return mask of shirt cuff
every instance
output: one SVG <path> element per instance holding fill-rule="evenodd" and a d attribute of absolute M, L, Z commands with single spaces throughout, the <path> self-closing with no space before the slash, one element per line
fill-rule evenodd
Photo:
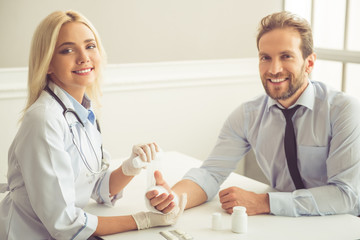
<path fill-rule="evenodd" d="M 294 217 L 298 216 L 294 203 L 292 193 L 286 192 L 269 192 L 268 195 L 269 195 L 270 207 L 270 212 L 275 215 L 285 216 L 289 216 Z"/>
<path fill-rule="evenodd" d="M 97 227 L 98 223 L 98 219 L 97 216 L 87 213 L 84 212 L 84 225 L 79 231 L 72 239 L 86 239 L 90 237 L 95 231 Z"/>
<path fill-rule="evenodd" d="M 218 192 L 220 187 L 218 182 L 211 175 L 207 170 L 200 168 L 192 168 L 187 172 L 183 178 L 183 179 L 187 179 L 191 180 L 200 186 L 205 192 L 207 196 L 207 201 L 211 200 L 217 193 Z"/>
<path fill-rule="evenodd" d="M 99 196 L 100 196 L 103 203 L 108 205 L 112 205 L 113 206 L 118 199 L 122 198 L 123 194 L 123 191 L 121 191 L 112 197 L 110 197 L 109 183 L 110 179 L 111 171 L 107 171 L 101 181 L 99 191 Z"/>

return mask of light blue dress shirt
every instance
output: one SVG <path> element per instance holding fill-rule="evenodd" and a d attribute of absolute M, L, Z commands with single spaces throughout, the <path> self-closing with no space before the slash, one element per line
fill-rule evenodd
<path fill-rule="evenodd" d="M 208 199 L 212 199 L 218 191 L 221 184 L 236 167 L 238 163 L 251 148 L 254 152 L 257 162 L 273 188 L 279 191 L 269 193 L 271 214 L 289 216 L 314 215 L 322 215 L 348 213 L 359 216 L 360 170 L 360 104 L 358 99 L 349 96 L 341 92 L 333 90 L 321 82 L 309 81 L 309 85 L 294 105 L 302 105 L 293 116 L 298 152 L 298 167 L 306 189 L 296 190 L 288 170 L 283 143 L 286 121 L 280 109 L 275 106 L 280 106 L 276 101 L 265 95 L 243 104 L 228 117 L 220 133 L 216 145 L 208 158 L 200 168 L 190 170 L 183 178 L 193 180 L 206 192 Z"/>
<path fill-rule="evenodd" d="M 95 115 L 92 108 L 91 101 L 87 96 L 86 93 L 84 96 L 81 104 L 74 98 L 68 93 L 65 90 L 61 89 L 69 99 L 73 106 L 75 111 L 78 115 L 84 124 L 86 124 L 87 121 L 91 122 L 93 125 L 96 120 Z"/>

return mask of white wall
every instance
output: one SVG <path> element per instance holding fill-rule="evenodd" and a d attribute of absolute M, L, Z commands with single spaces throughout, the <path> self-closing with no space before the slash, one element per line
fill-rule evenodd
<path fill-rule="evenodd" d="M 282 0 L 113 0 L 96 1 L 92 0 L 65 0 L 59 1 L 37 0 L 0 0 L 0 106 L 1 116 L 0 133 L 0 182 L 4 179 L 7 168 L 7 151 L 16 133 L 19 114 L 25 103 L 27 74 L 26 69 L 31 38 L 36 27 L 42 19 L 52 11 L 71 9 L 78 10 L 91 20 L 100 34 L 108 54 L 108 73 L 104 87 L 102 124 L 105 146 L 116 158 L 129 154 L 132 144 L 149 141 L 156 141 L 166 150 L 177 150 L 201 159 L 206 158 L 214 144 L 221 125 L 230 112 L 241 103 L 263 91 L 258 78 L 256 58 L 257 53 L 255 41 L 257 27 L 260 19 L 271 12 L 280 11 L 282 7 Z"/>
<path fill-rule="evenodd" d="M 106 73 L 106 81 L 104 85 L 103 106 L 100 118 L 104 140 L 104 147 L 112 154 L 113 158 L 125 157 L 129 155 L 133 144 L 151 141 L 156 141 L 165 151 L 176 150 L 201 159 L 205 159 L 214 145 L 220 129 L 227 116 L 242 102 L 251 98 L 264 91 L 258 78 L 257 65 L 257 58 L 243 59 L 174 62 L 166 63 L 126 64 L 108 66 Z M 0 108 L 3 113 L 1 119 L 0 131 L 2 135 L 0 141 L 0 181 L 5 178 L 7 167 L 7 151 L 15 135 L 18 125 L 19 111 L 23 108 L 26 94 L 26 83 L 17 80 L 21 76 L 26 77 L 27 71 L 25 67 L 18 69 L 0 69 Z M 12 82 L 12 84 L 1 84 L 5 82 Z"/>
<path fill-rule="evenodd" d="M 36 27 L 43 18 L 55 10 L 62 10 L 73 9 L 81 12 L 91 21 L 98 30 L 108 54 L 108 60 L 109 64 L 144 62 L 173 61 L 256 57 L 257 53 L 255 42 L 256 30 L 260 19 L 269 13 L 280 10 L 282 6 L 282 0 L 148 0 L 63 0 L 59 1 L 53 0 L 0 0 L 0 68 L 9 67 L 27 67 L 29 50 L 32 35 Z"/>
<path fill-rule="evenodd" d="M 107 141 L 106 146 L 111 148 L 115 155 L 128 155 L 132 144 L 147 141 L 156 141 L 166 150 L 176 150 L 204 160 L 212 148 L 222 125 L 227 116 L 242 102 L 263 91 L 262 86 L 258 77 L 256 59 L 234 59 L 232 60 L 193 61 L 171 63 L 139 64 L 139 71 L 132 69 L 134 78 L 129 80 L 128 85 L 119 83 L 119 90 L 112 86 L 106 87 L 106 93 L 104 97 L 103 121 L 104 135 L 107 140 L 114 139 L 114 135 L 119 137 L 117 141 Z M 128 78 L 132 78 L 123 72 Z"/>

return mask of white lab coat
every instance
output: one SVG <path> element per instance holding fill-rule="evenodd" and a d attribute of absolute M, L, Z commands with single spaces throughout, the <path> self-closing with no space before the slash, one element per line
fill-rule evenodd
<path fill-rule="evenodd" d="M 84 212 L 82 208 L 86 205 L 91 197 L 100 203 L 110 203 L 115 200 L 109 198 L 109 183 L 110 171 L 95 175 L 90 173 L 85 166 L 73 142 L 69 127 L 63 115 L 63 109 L 48 92 L 43 91 L 40 97 L 27 111 L 20 128 L 9 150 L 8 161 L 8 186 L 9 192 L 0 204 L 0 239 L 87 239 L 95 230 L 97 226 L 97 216 Z M 97 152 L 101 157 L 101 135 L 93 124 L 84 119 L 86 129 Z M 56 85 L 50 82 L 49 86 L 64 103 L 66 107 L 73 108 L 72 103 L 63 91 Z M 86 151 L 86 145 L 88 141 L 81 138 L 81 148 Z M 89 156 L 88 160 L 92 166 L 96 165 L 96 159 Z M 70 114 L 69 119 L 76 119 Z"/>

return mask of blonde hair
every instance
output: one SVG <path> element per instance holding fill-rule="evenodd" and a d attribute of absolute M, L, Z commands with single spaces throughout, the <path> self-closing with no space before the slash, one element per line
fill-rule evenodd
<path fill-rule="evenodd" d="M 313 53 L 314 49 L 313 48 L 313 40 L 311 27 L 307 20 L 287 11 L 283 11 L 277 13 L 271 14 L 263 18 L 260 23 L 258 30 L 257 41 L 257 47 L 259 50 L 259 42 L 262 36 L 267 33 L 273 30 L 277 29 L 292 28 L 300 34 L 301 40 L 301 44 L 300 48 L 302 52 L 303 59 L 306 59 L 309 55 Z"/>
<path fill-rule="evenodd" d="M 105 63 L 106 55 L 99 36 L 96 30 L 90 22 L 89 20 L 79 13 L 75 11 L 70 10 L 68 11 L 56 11 L 47 16 L 38 26 L 33 36 L 31 47 L 29 60 L 28 83 L 28 97 L 26 106 L 24 109 L 24 113 L 39 97 L 41 93 L 50 79 L 47 75 L 48 69 L 53 56 L 60 29 L 65 23 L 72 22 L 79 22 L 84 24 L 91 30 L 94 35 L 98 50 L 102 61 L 102 65 L 100 68 L 99 74 L 94 84 L 90 86 L 86 89 L 86 94 L 93 100 L 95 108 L 100 106 L 99 99 L 101 93 L 100 84 L 102 80 L 102 70 Z"/>

